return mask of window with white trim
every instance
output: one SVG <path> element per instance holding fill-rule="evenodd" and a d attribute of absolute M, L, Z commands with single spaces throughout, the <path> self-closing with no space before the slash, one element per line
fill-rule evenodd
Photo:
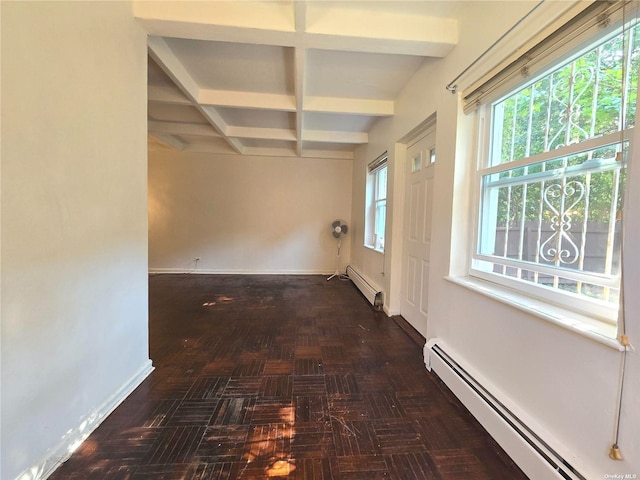
<path fill-rule="evenodd" d="M 387 181 L 387 155 L 386 152 L 368 165 L 366 213 L 365 218 L 365 234 L 364 245 L 380 252 L 384 252 L 385 239 L 386 219 Z"/>
<path fill-rule="evenodd" d="M 479 112 L 484 146 L 478 176 L 480 189 L 477 236 L 470 270 L 470 274 L 600 319 L 615 321 L 618 309 L 620 284 L 620 219 L 630 134 L 635 122 L 640 52 L 640 28 L 621 28 L 600 34 L 578 53 L 538 74 L 523 85 L 511 89 L 494 101 L 481 106 Z"/>

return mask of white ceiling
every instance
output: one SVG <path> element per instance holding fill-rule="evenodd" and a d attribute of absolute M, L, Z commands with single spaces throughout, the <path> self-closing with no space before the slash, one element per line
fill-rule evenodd
<path fill-rule="evenodd" d="M 443 58 L 455 47 L 458 35 L 458 26 L 453 14 L 456 2 L 423 0 L 405 1 L 237 1 L 140 1 L 134 3 L 134 14 L 149 32 L 148 127 L 152 145 L 183 150 L 236 154 L 341 158 L 352 158 L 355 147 L 368 141 L 368 132 L 377 119 L 394 115 L 394 98 L 427 58 Z"/>

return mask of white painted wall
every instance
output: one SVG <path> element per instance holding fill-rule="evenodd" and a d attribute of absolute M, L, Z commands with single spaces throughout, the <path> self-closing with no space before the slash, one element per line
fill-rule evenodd
<path fill-rule="evenodd" d="M 74 442 L 81 439 L 151 369 L 148 356 L 146 174 L 146 35 L 133 20 L 129 2 L 1 2 L 2 74 L 1 294 L 2 480 L 37 478 L 51 469 Z"/>
<path fill-rule="evenodd" d="M 336 269 L 337 242 L 330 232 L 331 221 L 339 218 L 350 224 L 352 169 L 351 161 L 340 160 L 236 156 L 166 151 L 149 151 L 149 264 L 151 272 L 192 271 L 203 273 L 333 273 Z M 350 258 L 350 242 L 345 237 L 339 261 L 342 272 Z M 196 271 L 195 257 L 200 257 Z"/>
<path fill-rule="evenodd" d="M 387 251 L 383 259 L 362 246 L 362 238 L 353 238 L 352 263 L 384 287 L 390 314 L 399 312 L 401 265 L 401 181 L 399 177 L 402 148 L 395 143 L 432 114 L 437 114 L 437 156 L 429 302 L 430 308 L 428 324 L 414 326 L 427 337 L 442 339 L 461 363 L 478 372 L 504 401 L 533 424 L 589 479 L 598 479 L 611 474 L 627 473 L 640 475 L 640 411 L 637 400 L 640 396 L 640 360 L 635 352 L 629 353 L 620 444 L 624 461 L 616 462 L 607 457 L 613 438 L 619 371 L 621 356 L 616 350 L 527 314 L 445 280 L 446 275 L 464 273 L 469 247 L 469 231 L 472 215 L 469 200 L 468 170 L 474 166 L 473 119 L 459 112 L 459 96 L 447 93 L 445 85 L 538 2 L 479 2 L 464 3 L 459 11 L 460 43 L 445 60 L 426 62 L 397 98 L 395 117 L 378 122 L 369 134 L 370 142 L 357 150 L 354 164 L 352 224 L 359 230 L 364 223 L 365 167 L 380 151 L 389 150 L 390 164 Z M 627 208 L 627 237 L 640 236 L 640 190 L 636 185 Z M 640 344 L 640 300 L 634 295 L 628 301 L 628 329 L 633 343 Z M 636 285 L 640 280 L 640 254 L 632 251 L 624 258 L 628 285 Z M 518 36 L 510 38 L 506 45 L 508 51 L 532 33 L 524 27 Z M 477 76 L 490 65 L 486 63 L 471 73 Z M 568 2 L 554 2 L 547 8 L 554 9 Z M 640 162 L 637 152 L 632 161 Z"/>

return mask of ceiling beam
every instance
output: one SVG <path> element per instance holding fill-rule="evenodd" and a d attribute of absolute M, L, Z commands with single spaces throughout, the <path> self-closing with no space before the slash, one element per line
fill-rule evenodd
<path fill-rule="evenodd" d="M 252 127 L 228 126 L 226 132 L 229 137 L 235 137 L 259 139 L 277 140 L 296 141 L 296 133 L 290 129 L 268 128 Z"/>
<path fill-rule="evenodd" d="M 169 86 L 148 85 L 148 101 L 154 102 L 181 105 L 192 105 L 192 103 L 178 90 Z"/>
<path fill-rule="evenodd" d="M 244 147 L 240 141 L 234 138 L 231 138 L 226 135 L 226 133 L 228 126 L 215 108 L 211 106 L 204 106 L 198 105 L 198 108 L 205 118 L 213 125 L 220 129 L 221 134 L 233 148 L 235 150 L 241 154 Z"/>
<path fill-rule="evenodd" d="M 209 136 L 220 137 L 220 134 L 213 129 L 210 125 L 206 124 L 175 122 L 153 121 L 149 120 L 148 123 L 148 130 L 149 132 L 173 135 L 185 134 L 190 135 Z"/>
<path fill-rule="evenodd" d="M 285 2 L 172 2 L 148 1 L 133 1 L 134 16 L 150 35 L 176 38 L 304 48 L 441 57 L 446 56 L 458 42 L 458 23 L 455 19 L 432 16 L 423 13 L 403 14 L 395 10 L 373 11 L 365 6 L 354 9 L 355 2 L 347 8 L 337 6 L 332 2 L 309 2 L 303 1 Z"/>
<path fill-rule="evenodd" d="M 394 101 L 390 100 L 367 99 L 351 98 L 325 97 L 315 96 L 307 96 L 304 100 L 304 111 L 311 112 L 340 113 L 345 114 L 375 116 L 392 116 L 394 113 Z"/>
<path fill-rule="evenodd" d="M 345 151 L 323 150 L 304 150 L 301 157 L 306 158 L 338 159 L 352 160 L 355 158 L 353 151 Z"/>
<path fill-rule="evenodd" d="M 155 132 L 149 132 L 149 134 L 153 139 L 162 144 L 176 149 L 181 151 L 185 149 L 186 144 L 182 142 L 173 136 Z"/>
<path fill-rule="evenodd" d="M 406 9 L 391 2 L 374 4 L 367 2 L 309 2 L 308 11 L 308 23 L 305 40 L 307 48 L 410 55 L 437 57 L 444 57 L 454 48 L 458 41 L 458 23 L 457 19 L 438 16 L 429 13 L 428 9 Z"/>
<path fill-rule="evenodd" d="M 301 157 L 354 158 L 353 151 L 329 148 L 305 149 L 305 142 L 357 145 L 368 142 L 368 134 L 364 132 L 305 130 L 305 114 L 326 113 L 364 117 L 353 121 L 364 123 L 367 117 L 388 117 L 394 115 L 395 101 L 369 98 L 344 98 L 306 95 L 307 72 L 310 60 L 306 52 L 312 49 L 428 57 L 443 57 L 453 49 L 458 40 L 458 25 L 456 19 L 435 17 L 432 9 L 413 7 L 405 10 L 385 1 L 373 8 L 360 2 L 317 2 L 302 0 L 278 2 L 251 1 L 237 2 L 172 2 L 149 0 L 133 0 L 133 14 L 149 34 L 149 54 L 176 85 L 177 89 L 162 85 L 149 86 L 148 101 L 176 105 L 191 105 L 201 113 L 209 124 L 149 121 L 149 131 L 158 136 L 163 136 L 186 150 L 191 146 L 170 135 L 191 134 L 215 137 L 217 132 L 236 153 L 251 155 L 297 155 Z M 285 47 L 288 83 L 284 94 L 221 90 L 201 88 L 169 46 L 164 37 Z M 295 125 L 284 124 L 287 128 L 264 128 L 229 125 L 225 119 L 225 108 L 295 112 Z M 242 138 L 295 142 L 295 148 L 245 147 Z M 328 128 L 341 128 L 337 125 Z"/>
<path fill-rule="evenodd" d="M 295 98 L 291 95 L 254 92 L 205 89 L 200 89 L 198 99 L 199 103 L 207 105 L 238 108 L 257 109 L 267 109 L 283 111 L 296 111 L 296 107 Z"/>
<path fill-rule="evenodd" d="M 199 87 L 167 44 L 163 38 L 150 36 L 148 39 L 148 46 L 149 54 L 165 73 L 169 76 L 179 89 L 183 92 L 190 102 L 196 103 L 199 92 Z"/>
<path fill-rule="evenodd" d="M 296 104 L 297 108 L 296 113 L 296 136 L 297 146 L 296 148 L 298 155 L 301 155 L 302 149 L 302 134 L 304 126 L 303 117 L 305 78 L 305 73 L 306 51 L 301 48 L 295 48 L 294 67 L 294 73 L 295 77 L 294 81 L 295 87 Z"/>
<path fill-rule="evenodd" d="M 332 143 L 355 144 L 363 144 L 368 143 L 368 133 L 364 132 L 332 131 L 318 130 L 305 130 L 303 133 L 303 141 Z"/>
<path fill-rule="evenodd" d="M 442 58 L 452 51 L 456 44 L 444 42 L 403 39 L 375 38 L 352 36 L 333 34 L 315 34 L 307 33 L 305 36 L 305 43 L 308 49 L 333 50 L 367 53 L 388 54 L 420 56 Z"/>
<path fill-rule="evenodd" d="M 220 145 L 214 145 L 206 143 L 196 143 L 190 143 L 185 147 L 184 151 L 190 152 L 201 153 L 227 154 L 230 155 L 237 155 L 240 154 L 227 143 L 223 143 Z"/>
<path fill-rule="evenodd" d="M 296 108 L 296 152 L 299 157 L 302 153 L 302 134 L 304 126 L 303 109 L 305 90 L 306 52 L 305 47 L 297 46 L 294 51 L 294 84 Z M 307 5 L 305 1 L 294 2 L 294 14 L 295 28 L 299 43 L 304 34 L 307 24 Z"/>
<path fill-rule="evenodd" d="M 149 36 L 148 39 L 148 47 L 149 53 L 154 60 L 167 75 L 173 80 L 176 85 L 203 115 L 220 135 L 224 136 L 227 125 L 222 118 L 214 108 L 209 106 L 202 106 L 197 103 L 199 95 L 199 88 L 197 84 L 167 44 L 163 38 Z M 225 137 L 229 144 L 239 153 L 241 153 L 243 146 L 238 140 Z"/>
<path fill-rule="evenodd" d="M 293 47 L 295 43 L 295 36 L 293 31 L 282 31 L 263 29 L 254 29 L 235 26 L 208 24 L 193 22 L 183 22 L 174 20 L 154 19 L 138 19 L 145 29 L 150 35 L 157 36 L 197 40 L 239 43 L 248 43 L 261 45 Z"/>
<path fill-rule="evenodd" d="M 248 43 L 285 46 L 292 41 L 295 30 L 293 23 L 292 7 L 290 2 L 240 1 L 179 1 L 173 2 L 153 0 L 133 1 L 133 15 L 149 34 L 177 38 Z"/>
<path fill-rule="evenodd" d="M 297 155 L 295 149 L 280 148 L 258 147 L 245 147 L 243 150 L 243 155 L 260 156 L 266 156 L 289 157 L 296 157 Z"/>
<path fill-rule="evenodd" d="M 431 41 L 396 38 L 381 38 L 308 32 L 298 36 L 293 32 L 280 32 L 269 30 L 260 30 L 225 26 L 178 22 L 170 20 L 141 20 L 150 35 L 186 39 L 287 47 L 298 47 L 312 49 L 408 55 L 444 58 L 457 44 L 446 41 Z"/>

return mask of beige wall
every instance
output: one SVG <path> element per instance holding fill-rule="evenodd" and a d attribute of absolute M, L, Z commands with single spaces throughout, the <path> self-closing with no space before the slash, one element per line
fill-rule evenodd
<path fill-rule="evenodd" d="M 320 159 L 257 157 L 164 151 L 151 151 L 149 157 L 149 268 L 153 272 L 248 273 L 330 273 L 336 270 L 337 243 L 330 233 L 330 223 L 337 218 L 350 222 L 352 161 Z M 346 237 L 340 257 L 340 269 L 344 270 L 349 258 L 350 247 Z M 201 258 L 196 268 L 195 257 Z"/>
<path fill-rule="evenodd" d="M 2 131 L 1 183 L 2 233 L 1 377 L 2 479 L 39 478 L 67 454 L 71 445 L 85 435 L 149 370 L 148 348 L 146 178 L 146 34 L 134 23 L 129 2 L 1 2 L 2 30 Z"/>

